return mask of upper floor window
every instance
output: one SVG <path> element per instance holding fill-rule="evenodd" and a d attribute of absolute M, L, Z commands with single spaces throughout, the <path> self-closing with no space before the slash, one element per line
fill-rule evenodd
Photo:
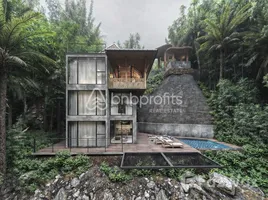
<path fill-rule="evenodd" d="M 110 99 L 111 111 L 111 115 L 130 115 L 134 114 L 132 112 L 133 109 L 132 106 L 130 93 L 111 93 Z"/>
<path fill-rule="evenodd" d="M 106 84 L 106 69 L 105 58 L 101 58 L 81 57 L 78 58 L 74 57 L 69 57 L 68 60 L 68 83 L 71 84 Z"/>

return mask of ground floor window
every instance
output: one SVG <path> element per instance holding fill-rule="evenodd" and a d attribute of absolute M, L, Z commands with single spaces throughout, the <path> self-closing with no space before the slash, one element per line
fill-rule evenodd
<path fill-rule="evenodd" d="M 106 145 L 106 126 L 104 121 L 95 122 L 89 121 L 83 122 L 85 121 L 81 122 L 68 122 L 68 140 L 69 146 L 74 147 L 102 147 Z"/>
<path fill-rule="evenodd" d="M 116 121 L 111 121 L 111 126 L 110 130 L 111 136 L 111 142 L 112 144 L 121 143 L 133 143 L 133 125 L 132 121 L 128 121 L 114 120 Z"/>

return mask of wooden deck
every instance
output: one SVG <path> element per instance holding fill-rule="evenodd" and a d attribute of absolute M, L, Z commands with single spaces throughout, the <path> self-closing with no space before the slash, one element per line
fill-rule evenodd
<path fill-rule="evenodd" d="M 46 156 L 55 155 L 56 153 L 57 152 L 65 150 L 69 151 L 72 155 L 75 155 L 81 153 L 89 155 L 120 155 L 124 153 L 122 152 L 201 152 L 196 149 L 188 145 L 183 143 L 183 148 L 165 148 L 161 146 L 163 145 L 158 145 L 153 142 L 148 138 L 148 134 L 144 133 L 138 133 L 137 138 L 137 143 L 135 144 L 112 144 L 107 147 L 108 148 L 103 147 L 95 148 L 66 148 L 65 145 L 65 141 L 62 141 L 50 147 L 44 148 L 32 154 L 35 155 L 42 156 L 40 155 Z"/>

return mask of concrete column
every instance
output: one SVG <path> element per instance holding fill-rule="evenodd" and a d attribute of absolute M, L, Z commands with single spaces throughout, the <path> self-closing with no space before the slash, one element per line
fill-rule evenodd
<path fill-rule="evenodd" d="M 136 105 L 133 105 L 133 114 L 134 120 L 132 120 L 133 124 L 133 143 L 137 143 L 137 109 Z"/>

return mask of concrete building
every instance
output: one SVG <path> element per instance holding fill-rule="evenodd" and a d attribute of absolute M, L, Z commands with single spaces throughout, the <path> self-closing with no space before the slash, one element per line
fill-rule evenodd
<path fill-rule="evenodd" d="M 100 147 L 107 146 L 114 143 L 136 143 L 137 139 L 137 108 L 130 97 L 135 96 L 137 97 L 143 94 L 146 88 L 146 81 L 157 53 L 157 50 L 137 50 L 119 49 L 116 45 L 111 48 L 107 48 L 104 53 L 86 54 L 72 54 L 70 53 L 66 55 L 66 124 L 66 147 Z"/>

